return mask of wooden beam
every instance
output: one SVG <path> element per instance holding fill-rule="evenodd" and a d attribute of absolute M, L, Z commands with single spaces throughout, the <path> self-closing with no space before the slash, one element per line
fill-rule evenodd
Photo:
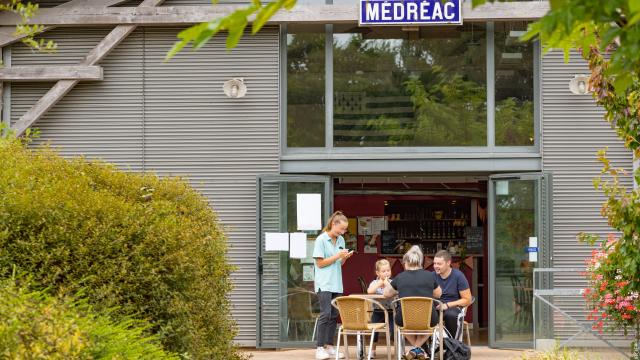
<path fill-rule="evenodd" d="M 105 7 L 117 5 L 125 2 L 128 0 L 72 0 L 55 7 L 58 8 L 81 7 Z M 25 36 L 15 34 L 15 26 L 0 26 L 0 48 L 18 41 L 24 38 Z M 55 26 L 44 26 L 43 32 L 55 28 Z M 39 11 L 45 10 L 43 8 Z"/>
<path fill-rule="evenodd" d="M 136 7 L 114 7 L 108 8 L 84 7 L 61 9 L 57 8 L 43 9 L 30 21 L 37 24 L 75 26 L 123 24 L 150 25 L 184 25 L 208 21 L 229 14 L 238 8 L 242 8 L 247 5 L 216 5 L 208 6 Z M 545 1 L 529 1 L 527 2 L 498 2 L 473 8 L 469 2 L 463 3 L 463 21 L 482 21 L 535 20 L 545 15 L 549 9 L 549 3 Z M 344 5 L 298 5 L 291 11 L 282 11 L 273 16 L 269 23 L 353 23 L 358 21 L 358 6 Z M 14 25 L 20 21 L 14 14 L 0 14 L 0 25 Z"/>
<path fill-rule="evenodd" d="M 7 81 L 11 82 L 24 81 L 46 81 L 69 80 L 103 80 L 103 69 L 99 66 L 12 66 L 0 68 L 0 81 Z"/>
<path fill-rule="evenodd" d="M 67 94 L 78 82 L 78 80 L 60 80 L 23 115 L 12 127 L 16 132 L 17 137 L 23 135 L 25 131 Z M 132 32 L 136 29 L 136 25 L 118 25 L 98 44 L 94 47 L 80 64 L 86 66 L 91 66 L 95 65 L 105 57 Z M 151 7 L 161 4 L 163 0 L 144 0 L 140 6 L 147 7 Z"/>

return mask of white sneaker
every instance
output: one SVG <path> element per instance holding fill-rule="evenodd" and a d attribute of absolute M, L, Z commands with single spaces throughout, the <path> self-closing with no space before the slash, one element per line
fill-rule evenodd
<path fill-rule="evenodd" d="M 326 350 L 326 352 L 332 357 L 330 358 L 335 358 L 336 354 L 335 348 L 331 347 L 328 347 Z M 344 359 L 345 357 L 345 356 L 341 351 L 338 356 L 339 359 Z"/>
<path fill-rule="evenodd" d="M 331 355 L 322 347 L 318 347 L 316 350 L 315 359 L 320 360 L 326 360 L 331 358 Z"/>

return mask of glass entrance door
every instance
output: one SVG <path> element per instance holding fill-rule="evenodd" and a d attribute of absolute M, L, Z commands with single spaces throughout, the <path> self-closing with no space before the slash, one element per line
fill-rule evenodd
<path fill-rule="evenodd" d="M 266 175 L 258 177 L 257 270 L 257 346 L 267 348 L 298 347 L 312 347 L 319 308 L 313 285 L 313 261 L 311 257 L 313 242 L 320 231 L 305 231 L 307 243 L 307 257 L 302 259 L 291 258 L 289 251 L 265 251 L 265 233 L 297 233 L 297 194 L 320 194 L 322 207 L 322 224 L 328 219 L 331 208 L 331 184 L 329 176 L 303 176 Z"/>
<path fill-rule="evenodd" d="M 533 312 L 533 268 L 547 266 L 550 248 L 549 244 L 550 224 L 547 210 L 549 201 L 550 177 L 545 174 L 509 174 L 491 177 L 489 184 L 489 204 L 490 220 L 489 233 L 490 317 L 489 342 L 491 347 L 504 348 L 533 348 L 534 317 Z"/>

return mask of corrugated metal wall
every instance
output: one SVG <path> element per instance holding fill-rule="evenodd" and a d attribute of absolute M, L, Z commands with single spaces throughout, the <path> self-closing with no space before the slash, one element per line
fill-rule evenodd
<path fill-rule="evenodd" d="M 573 53 L 570 62 L 565 65 L 562 52 L 550 52 L 542 58 L 542 148 L 543 170 L 553 173 L 553 266 L 558 267 L 585 267 L 585 259 L 591 255 L 591 248 L 577 241 L 576 236 L 579 232 L 595 233 L 605 237 L 611 230 L 599 212 L 605 197 L 593 188 L 592 179 L 598 175 L 602 167 L 596 159 L 596 150 L 608 147 L 608 156 L 613 162 L 614 166 L 630 169 L 632 165 L 631 153 L 624 149 L 623 145 L 609 125 L 603 118 L 604 111 L 600 108 L 596 107 L 591 95 L 575 95 L 570 92 L 568 86 L 570 80 L 575 74 L 590 74 L 586 64 L 578 54 Z M 577 272 L 566 275 L 554 275 L 554 287 L 585 287 L 584 277 Z M 554 300 L 571 314 L 584 319 L 586 315 L 581 298 L 558 298 Z M 575 326 L 558 316 L 555 325 L 556 334 L 564 337 L 575 334 Z M 623 180 L 625 185 L 632 186 L 632 179 L 629 177 Z"/>
<path fill-rule="evenodd" d="M 231 295 L 234 317 L 238 322 L 240 330 L 237 340 L 240 344 L 255 346 L 256 299 L 256 174 L 279 173 L 279 118 L 278 99 L 279 53 L 277 28 L 267 29 L 256 36 L 246 36 L 239 47 L 230 52 L 224 48 L 224 38 L 216 38 L 198 52 L 186 50 L 166 64 L 162 60 L 174 42 L 179 28 L 138 28 L 102 62 L 105 79 L 101 82 L 81 83 L 34 125 L 41 129 L 42 139 L 61 147 L 64 155 L 86 154 L 135 170 L 153 170 L 162 175 L 184 175 L 208 197 L 226 227 L 230 246 L 229 258 L 239 269 L 232 275 L 235 289 Z M 34 55 L 20 44 L 12 46 L 12 64 L 75 64 L 107 33 L 108 29 L 77 29 L 57 29 L 47 33 L 46 37 L 59 43 L 60 52 L 55 55 Z M 50 87 L 51 84 L 12 84 L 11 117 L 14 122 Z M 235 77 L 243 77 L 248 87 L 247 97 L 229 100 L 222 92 L 222 82 Z"/>
<path fill-rule="evenodd" d="M 143 99 L 142 63 L 143 59 L 142 30 L 133 33 L 116 48 L 109 55 L 101 64 L 104 68 L 105 81 L 80 83 L 41 119 L 36 124 L 43 134 L 42 140 L 52 140 L 54 145 L 60 148 L 62 155 L 82 154 L 103 159 L 134 170 L 141 170 L 143 161 L 142 157 Z M 22 45 L 13 45 L 12 50 L 12 65 L 35 65 L 39 64 L 58 65 L 78 63 L 108 32 L 107 27 L 73 32 L 62 29 L 55 29 L 46 33 L 46 37 L 57 42 L 60 49 L 56 54 L 36 54 Z M 12 89 L 11 119 L 14 123 L 27 110 L 51 87 L 54 83 L 14 83 Z"/>
<path fill-rule="evenodd" d="M 261 346 L 268 346 L 268 344 L 275 344 L 281 340 L 280 329 L 285 319 L 281 313 L 281 299 L 288 294 L 282 292 L 282 288 L 286 288 L 287 284 L 280 284 L 288 278 L 283 272 L 283 264 L 287 265 L 286 260 L 282 261 L 283 252 L 265 251 L 264 240 L 265 232 L 282 232 L 286 230 L 283 224 L 283 216 L 286 210 L 282 199 L 286 196 L 284 186 L 280 183 L 269 182 L 261 184 L 261 230 L 260 235 L 262 239 L 261 245 L 263 266 L 261 289 L 262 297 L 262 312 L 260 320 L 261 334 Z"/>

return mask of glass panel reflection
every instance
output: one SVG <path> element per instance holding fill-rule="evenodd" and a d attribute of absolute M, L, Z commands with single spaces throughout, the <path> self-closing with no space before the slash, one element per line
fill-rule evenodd
<path fill-rule="evenodd" d="M 495 85 L 496 89 L 495 96 L 496 107 L 495 114 L 496 138 L 496 146 L 534 146 L 534 101 L 533 63 L 534 59 L 533 52 L 533 43 L 519 41 L 519 37 L 526 32 L 527 23 L 523 22 L 495 23 Z"/>
<path fill-rule="evenodd" d="M 304 259 L 291 258 L 287 256 L 286 261 L 287 287 L 286 298 L 287 320 L 285 327 L 285 341 L 311 341 L 314 335 L 316 323 L 320 311 L 316 293 L 314 292 L 313 269 L 313 258 L 310 256 Z M 286 219 L 287 231 L 291 233 L 298 232 L 297 227 L 297 194 L 310 193 L 324 194 L 324 183 L 287 183 L 287 214 Z M 306 231 L 307 235 L 307 255 L 312 253 L 315 238 L 319 235 L 321 231 Z M 322 212 L 324 215 L 324 202 Z"/>
<path fill-rule="evenodd" d="M 495 221 L 495 302 L 496 320 L 495 329 L 496 341 L 509 343 L 533 341 L 533 323 L 532 312 L 533 290 L 532 280 L 534 264 L 529 261 L 528 254 L 525 250 L 528 245 L 529 237 L 537 236 L 535 224 L 537 184 L 537 180 L 495 180 L 495 202 L 496 206 Z"/>
<path fill-rule="evenodd" d="M 334 147 L 440 146 L 486 146 L 486 46 L 484 26 L 478 23 L 454 27 L 422 27 L 408 28 L 335 26 L 333 39 L 334 55 Z"/>
<path fill-rule="evenodd" d="M 297 26 L 289 26 L 287 33 L 287 147 L 325 147 L 325 37 L 324 26 L 307 27 Z"/>

